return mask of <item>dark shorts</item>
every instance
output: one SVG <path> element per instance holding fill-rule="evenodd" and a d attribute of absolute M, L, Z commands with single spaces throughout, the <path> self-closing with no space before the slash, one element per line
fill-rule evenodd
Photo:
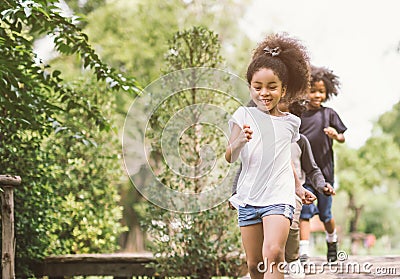
<path fill-rule="evenodd" d="M 304 205 L 302 206 L 302 210 L 300 215 L 300 219 L 310 219 L 315 215 L 319 214 L 319 218 L 324 224 L 332 219 L 331 206 L 332 208 L 332 196 L 328 196 L 315 190 L 314 188 L 308 185 L 304 184 L 303 186 L 317 196 L 317 205 L 313 204 L 308 205 Z"/>
<path fill-rule="evenodd" d="M 261 223 L 263 217 L 271 215 L 283 215 L 291 221 L 293 220 L 294 207 L 290 205 L 284 204 L 277 204 L 273 205 L 263 206 L 258 206 L 246 205 L 245 207 L 239 206 L 238 213 L 238 222 L 240 227 Z"/>

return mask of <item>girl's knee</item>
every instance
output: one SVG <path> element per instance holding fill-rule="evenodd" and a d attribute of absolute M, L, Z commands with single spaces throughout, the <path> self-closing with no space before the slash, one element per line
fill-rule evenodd
<path fill-rule="evenodd" d="M 263 264 L 262 261 L 258 262 L 252 261 L 247 261 L 248 270 L 251 276 L 252 275 L 254 276 L 260 274 L 262 273 L 260 272 L 263 268 Z"/>
<path fill-rule="evenodd" d="M 271 244 L 269 245 L 265 245 L 265 247 L 263 247 L 263 255 L 264 259 L 268 259 L 269 262 L 273 262 L 277 263 L 284 260 L 284 248 L 277 244 Z"/>

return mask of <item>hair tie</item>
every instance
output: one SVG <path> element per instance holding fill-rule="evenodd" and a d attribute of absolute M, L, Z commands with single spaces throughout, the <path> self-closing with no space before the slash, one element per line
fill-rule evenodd
<path fill-rule="evenodd" d="M 272 49 L 271 49 L 267 46 L 263 49 L 265 53 L 271 55 L 272 57 L 277 56 L 281 53 L 281 48 L 280 50 L 279 46 Z"/>

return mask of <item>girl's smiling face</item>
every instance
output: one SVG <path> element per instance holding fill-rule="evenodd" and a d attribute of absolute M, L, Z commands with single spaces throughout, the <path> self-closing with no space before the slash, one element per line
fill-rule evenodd
<path fill-rule="evenodd" d="M 257 108 L 263 111 L 268 112 L 272 115 L 278 116 L 282 114 L 282 113 L 277 106 L 281 98 L 285 95 L 286 91 L 284 87 L 283 89 L 282 83 L 278 76 L 270 69 L 262 68 L 255 72 L 251 80 L 250 87 L 250 95 L 255 104 L 256 104 Z"/>

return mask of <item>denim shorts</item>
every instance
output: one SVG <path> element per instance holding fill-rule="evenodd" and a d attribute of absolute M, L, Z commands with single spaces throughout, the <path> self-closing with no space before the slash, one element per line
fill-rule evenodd
<path fill-rule="evenodd" d="M 324 224 L 332 219 L 331 206 L 332 208 L 332 196 L 328 196 L 315 190 L 315 189 L 310 186 L 305 184 L 304 187 L 312 192 L 316 195 L 317 199 L 317 205 L 313 204 L 307 205 L 303 205 L 302 210 L 300 215 L 300 219 L 304 219 L 306 220 L 310 219 L 315 215 L 319 214 L 319 218 Z"/>
<path fill-rule="evenodd" d="M 259 223 L 262 223 L 262 218 L 266 216 L 273 215 L 282 215 L 292 221 L 294 211 L 294 207 L 290 205 L 284 204 L 273 204 L 275 205 L 262 206 L 258 206 L 246 205 L 245 207 L 239 206 L 238 213 L 238 222 L 240 227 L 251 225 Z"/>

